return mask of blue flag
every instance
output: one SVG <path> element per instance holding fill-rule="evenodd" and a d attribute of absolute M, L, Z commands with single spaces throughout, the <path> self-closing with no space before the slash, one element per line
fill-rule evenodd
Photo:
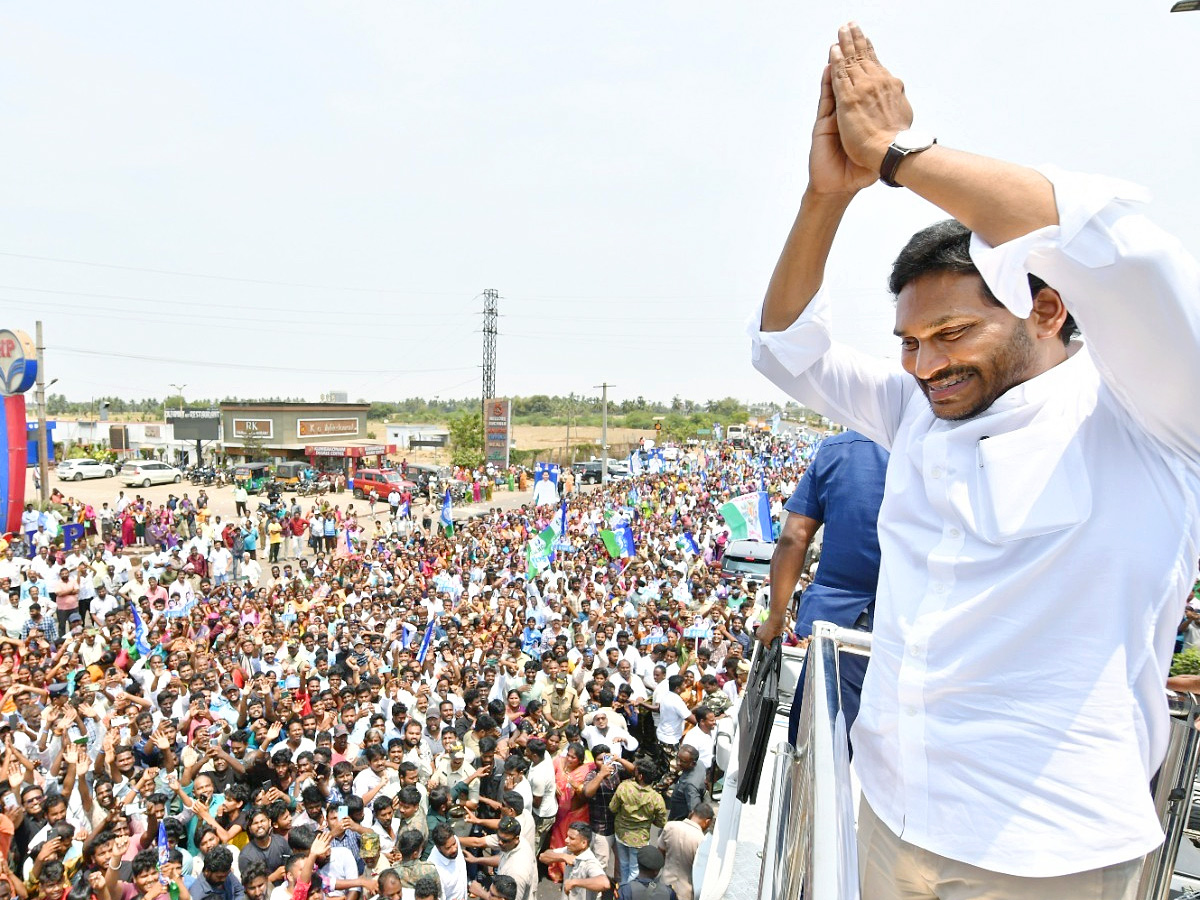
<path fill-rule="evenodd" d="M 163 869 L 169 862 L 169 849 L 167 836 L 164 822 L 160 821 L 158 825 L 158 831 L 156 840 L 157 860 L 157 868 L 160 882 L 165 886 L 169 881 L 163 873 Z"/>
<path fill-rule="evenodd" d="M 444 499 L 441 512 L 440 521 L 441 526 L 447 534 L 453 535 L 454 529 L 453 522 L 451 513 L 452 505 L 450 490 L 447 488 L 444 495 Z"/>
<path fill-rule="evenodd" d="M 423 664 L 431 644 L 434 630 L 434 621 L 431 617 L 417 653 L 417 658 L 418 662 Z"/>
<path fill-rule="evenodd" d="M 615 526 L 612 530 L 618 541 L 622 550 L 621 557 L 632 557 L 636 555 L 636 547 L 632 530 L 629 524 L 622 523 Z"/>
<path fill-rule="evenodd" d="M 140 656 L 147 655 L 152 651 L 146 639 L 147 631 L 145 624 L 135 603 L 130 602 L 134 628 L 134 634 L 135 648 Z"/>
<path fill-rule="evenodd" d="M 760 483 L 759 490 L 766 494 L 768 491 L 767 485 L 765 479 L 765 472 L 760 470 L 759 477 Z"/>
<path fill-rule="evenodd" d="M 406 500 L 400 505 L 399 514 L 402 518 L 410 518 L 410 501 Z"/>
<path fill-rule="evenodd" d="M 692 555 L 700 555 L 700 549 L 692 533 L 689 531 L 683 533 L 684 544 Z"/>

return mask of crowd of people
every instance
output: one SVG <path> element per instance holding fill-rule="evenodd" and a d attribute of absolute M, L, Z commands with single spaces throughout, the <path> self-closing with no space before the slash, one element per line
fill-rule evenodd
<path fill-rule="evenodd" d="M 70 549 L 36 532 L 28 558 L 17 540 L 0 557 L 0 792 L 0 900 L 124 900 L 340 898 L 529 898 L 548 879 L 574 900 L 604 896 L 692 896 L 692 856 L 713 819 L 722 781 L 714 750 L 721 718 L 734 717 L 747 679 L 753 629 L 766 612 L 762 583 L 720 570 L 728 529 L 717 508 L 738 494 L 766 488 L 776 520 L 803 469 L 807 448 L 767 437 L 747 449 L 715 444 L 682 455 L 665 470 L 584 490 L 563 480 L 561 503 L 480 510 L 445 527 L 439 503 L 285 499 L 281 509 L 223 519 L 202 493 L 159 506 L 121 493 L 95 513 L 96 527 Z M 614 554 L 604 532 L 626 524 L 633 535 L 632 553 Z"/>

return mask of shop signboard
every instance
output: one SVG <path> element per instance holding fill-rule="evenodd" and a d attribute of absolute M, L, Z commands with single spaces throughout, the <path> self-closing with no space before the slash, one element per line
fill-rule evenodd
<path fill-rule="evenodd" d="M 233 438 L 240 440 L 244 440 L 248 438 L 273 439 L 273 420 L 258 418 L 253 419 L 243 418 L 234 418 L 232 422 L 233 426 Z"/>
<path fill-rule="evenodd" d="M 511 404 L 508 399 L 492 398 L 484 401 L 485 416 L 484 427 L 485 459 L 494 465 L 506 468 L 509 464 L 511 441 Z"/>
<path fill-rule="evenodd" d="M 299 438 L 312 438 L 336 436 L 356 436 L 359 431 L 359 421 L 356 417 L 349 418 L 302 418 L 297 420 L 297 432 Z"/>

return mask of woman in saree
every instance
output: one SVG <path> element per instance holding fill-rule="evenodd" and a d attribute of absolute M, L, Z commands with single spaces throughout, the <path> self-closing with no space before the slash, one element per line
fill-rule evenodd
<path fill-rule="evenodd" d="M 548 846 L 560 847 L 565 845 L 567 831 L 573 824 L 580 823 L 588 824 L 589 818 L 588 801 L 581 788 L 596 765 L 585 761 L 585 749 L 582 743 L 570 743 L 564 755 L 554 757 L 555 780 L 558 810 Z M 553 863 L 548 866 L 548 875 L 555 883 L 561 883 L 563 876 L 563 864 Z"/>
<path fill-rule="evenodd" d="M 136 540 L 136 527 L 134 518 L 128 511 L 123 517 L 121 521 L 121 540 L 124 547 L 132 546 Z"/>

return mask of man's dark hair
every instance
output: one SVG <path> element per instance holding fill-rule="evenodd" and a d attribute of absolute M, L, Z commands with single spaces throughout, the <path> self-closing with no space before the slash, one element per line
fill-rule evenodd
<path fill-rule="evenodd" d="M 658 765 L 652 760 L 648 758 L 642 758 L 636 762 L 636 777 L 644 784 L 651 784 L 658 778 L 659 772 Z"/>
<path fill-rule="evenodd" d="M 436 900 L 440 893 L 439 883 L 434 877 L 426 876 L 416 880 L 413 889 L 415 900 Z"/>
<path fill-rule="evenodd" d="M 591 828 L 588 824 L 581 822 L 575 822 L 570 825 L 568 830 L 574 831 L 582 838 L 590 844 L 593 836 L 593 832 Z"/>
<path fill-rule="evenodd" d="M 288 836 L 288 844 L 294 856 L 302 856 L 307 855 L 316 836 L 317 832 L 315 826 L 305 824 L 290 828 Z"/>
<path fill-rule="evenodd" d="M 255 879 L 259 877 L 266 879 L 268 875 L 265 862 L 261 859 L 248 859 L 245 863 L 239 865 L 240 871 L 240 881 L 245 885 L 249 884 Z"/>
<path fill-rule="evenodd" d="M 502 797 L 503 804 L 513 810 L 515 814 L 519 816 L 524 810 L 524 800 L 522 795 L 516 791 L 505 791 Z"/>
<path fill-rule="evenodd" d="M 229 873 L 232 867 L 233 859 L 231 850 L 222 844 L 205 853 L 203 859 L 203 872 L 210 872 L 216 874 Z"/>
<path fill-rule="evenodd" d="M 511 816 L 503 816 L 498 823 L 497 832 L 505 835 L 509 837 L 520 836 L 522 828 L 520 822 L 515 818 Z"/>
<path fill-rule="evenodd" d="M 148 873 L 157 869 L 158 859 L 157 851 L 154 849 L 148 849 L 140 851 L 136 854 L 131 863 L 132 874 L 135 876 Z"/>
<path fill-rule="evenodd" d="M 492 877 L 491 889 L 504 900 L 516 900 L 517 894 L 517 884 L 514 878 L 510 876 L 498 874 Z"/>
<path fill-rule="evenodd" d="M 443 822 L 434 827 L 430 833 L 430 840 L 433 845 L 439 847 L 446 843 L 447 840 L 454 834 L 453 830 L 449 824 Z"/>
<path fill-rule="evenodd" d="M 406 829 L 399 836 L 396 846 L 405 859 L 413 857 L 420 853 L 424 845 L 425 839 L 421 832 L 416 829 Z"/>
<path fill-rule="evenodd" d="M 439 786 L 429 790 L 428 801 L 429 807 L 432 811 L 440 813 L 450 805 L 450 792 L 443 786 Z"/>
<path fill-rule="evenodd" d="M 409 785 L 401 789 L 396 795 L 396 799 L 400 802 L 408 806 L 419 806 L 421 801 L 421 796 L 419 791 L 415 786 Z"/>
<path fill-rule="evenodd" d="M 944 272 L 962 275 L 973 275 L 977 277 L 985 299 L 995 305 L 1002 305 L 983 280 L 969 252 L 971 233 L 963 224 L 953 219 L 947 219 L 924 228 L 913 235 L 894 261 L 888 284 L 890 292 L 897 298 L 905 286 L 923 274 Z M 1078 327 L 1069 311 L 1058 335 L 1065 346 L 1078 332 Z M 1031 294 L 1035 295 L 1048 284 L 1031 273 L 1028 277 Z"/>

